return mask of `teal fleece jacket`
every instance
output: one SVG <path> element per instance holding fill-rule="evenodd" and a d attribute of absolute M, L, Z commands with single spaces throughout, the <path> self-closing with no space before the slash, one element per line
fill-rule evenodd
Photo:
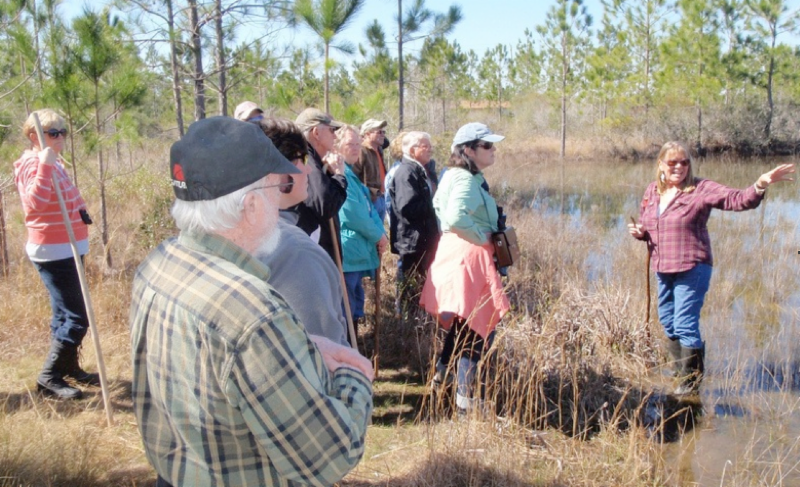
<path fill-rule="evenodd" d="M 493 197 L 481 187 L 484 177 L 482 173 L 473 175 L 468 170 L 460 168 L 449 168 L 444 174 L 434 198 L 434 206 L 440 226 L 441 232 L 451 232 L 468 241 L 480 245 L 488 241 L 487 233 L 497 231 L 498 212 L 496 203 Z"/>
<path fill-rule="evenodd" d="M 371 271 L 379 267 L 379 260 L 376 245 L 385 232 L 383 223 L 372 203 L 369 190 L 358 178 L 350 166 L 346 164 L 345 173 L 347 184 L 347 197 L 339 212 L 339 217 L 341 224 L 341 237 L 343 256 L 343 272 Z"/>

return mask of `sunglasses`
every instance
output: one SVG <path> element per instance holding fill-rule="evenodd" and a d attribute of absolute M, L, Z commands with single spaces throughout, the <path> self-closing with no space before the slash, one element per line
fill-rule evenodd
<path fill-rule="evenodd" d="M 487 150 L 493 149 L 492 148 L 494 144 L 491 142 L 482 141 L 477 144 L 477 147 L 481 147 Z"/>
<path fill-rule="evenodd" d="M 307 165 L 307 154 L 296 154 L 294 158 L 290 159 L 293 162 L 298 160 L 300 161 L 302 165 Z"/>
<path fill-rule="evenodd" d="M 239 207 L 241 210 L 244 206 L 244 201 L 247 194 L 253 191 L 261 190 L 271 188 L 283 188 L 292 186 L 295 183 L 291 182 L 282 183 L 269 185 L 258 186 L 250 189 L 242 195 L 239 203 Z"/>
<path fill-rule="evenodd" d="M 46 134 L 51 137 L 51 138 L 56 139 L 60 136 L 65 138 L 68 132 L 67 129 L 63 129 L 59 130 L 51 128 L 43 132 Z"/>
<path fill-rule="evenodd" d="M 684 167 L 686 167 L 690 165 L 690 160 L 688 159 L 677 159 L 673 160 L 665 160 L 661 162 L 663 162 L 669 167 L 674 167 L 680 164 Z"/>

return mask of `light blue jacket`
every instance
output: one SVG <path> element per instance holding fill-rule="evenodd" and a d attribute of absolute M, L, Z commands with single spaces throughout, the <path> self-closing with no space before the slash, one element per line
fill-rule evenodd
<path fill-rule="evenodd" d="M 372 271 L 380 265 L 376 246 L 378 242 L 385 233 L 384 227 L 377 212 L 372 203 L 369 190 L 358 178 L 349 165 L 345 165 L 345 173 L 347 184 L 347 197 L 344 204 L 339 211 L 339 216 L 341 224 L 341 237 L 343 256 L 343 272 Z"/>
<path fill-rule="evenodd" d="M 443 176 L 433 202 L 436 213 L 442 232 L 451 232 L 468 241 L 480 245 L 488 242 L 487 233 L 497 231 L 498 212 L 495 200 L 487 191 L 482 188 L 484 177 L 482 173 L 473 175 L 468 170 L 460 168 L 449 168 Z"/>

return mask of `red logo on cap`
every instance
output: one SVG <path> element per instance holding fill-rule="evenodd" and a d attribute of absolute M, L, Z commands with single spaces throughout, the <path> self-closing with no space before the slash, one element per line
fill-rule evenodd
<path fill-rule="evenodd" d="M 173 175 L 174 179 L 180 181 L 185 181 L 182 168 L 180 164 L 175 164 L 173 167 Z"/>

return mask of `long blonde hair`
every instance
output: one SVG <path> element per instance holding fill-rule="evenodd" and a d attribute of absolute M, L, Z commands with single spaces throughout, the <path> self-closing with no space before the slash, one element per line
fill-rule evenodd
<path fill-rule="evenodd" d="M 657 188 L 659 195 L 663 194 L 668 189 L 665 181 L 666 177 L 661 168 L 660 163 L 663 162 L 666 155 L 671 152 L 680 152 L 684 154 L 686 158 L 690 161 L 686 175 L 679 189 L 685 193 L 690 193 L 696 188 L 697 180 L 693 174 L 693 159 L 688 148 L 683 142 L 677 141 L 669 141 L 664 144 L 660 150 L 658 155 L 656 169 L 656 176 Z"/>

